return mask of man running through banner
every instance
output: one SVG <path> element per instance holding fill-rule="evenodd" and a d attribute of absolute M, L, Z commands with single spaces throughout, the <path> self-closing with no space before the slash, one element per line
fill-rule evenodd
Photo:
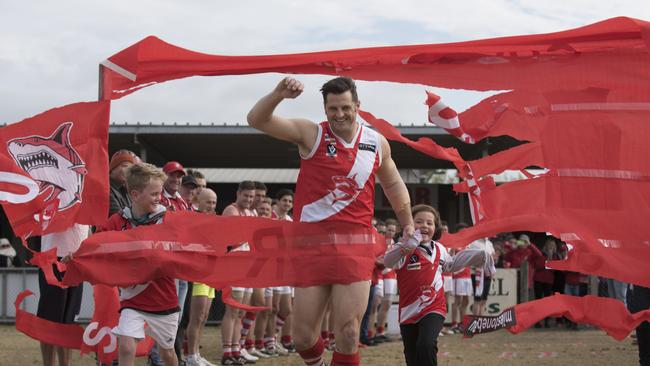
<path fill-rule="evenodd" d="M 301 158 L 301 166 L 296 188 L 294 218 L 302 222 L 347 222 L 370 228 L 374 207 L 374 182 L 378 179 L 404 230 L 404 238 L 409 239 L 413 232 L 413 227 L 408 192 L 391 157 L 389 144 L 385 138 L 373 130 L 360 124 L 356 119 L 360 105 L 354 81 L 350 78 L 340 77 L 330 80 L 321 87 L 327 120 L 318 124 L 304 118 L 287 118 L 274 115 L 275 108 L 285 99 L 293 99 L 302 94 L 304 87 L 300 81 L 289 77 L 279 82 L 273 91 L 260 99 L 247 115 L 249 125 L 276 138 L 296 144 Z M 296 348 L 307 365 L 322 365 L 323 343 L 319 336 L 320 326 L 330 296 L 332 300 L 336 346 L 331 365 L 359 365 L 358 346 L 360 323 L 368 301 L 370 281 L 361 281 L 348 284 L 336 284 L 299 288 L 295 290 L 294 331 Z"/>

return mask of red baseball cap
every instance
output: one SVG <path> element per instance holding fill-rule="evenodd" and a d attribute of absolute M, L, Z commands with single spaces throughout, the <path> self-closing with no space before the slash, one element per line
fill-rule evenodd
<path fill-rule="evenodd" d="M 184 176 L 186 173 L 183 166 L 179 163 L 175 161 L 171 161 L 166 163 L 163 167 L 163 172 L 167 174 L 170 174 L 177 171 L 181 172 Z"/>

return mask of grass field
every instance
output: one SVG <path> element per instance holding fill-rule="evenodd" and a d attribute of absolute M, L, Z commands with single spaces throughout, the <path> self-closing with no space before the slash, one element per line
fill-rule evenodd
<path fill-rule="evenodd" d="M 608 365 L 625 366 L 638 364 L 637 349 L 631 345 L 630 339 L 619 342 L 611 338 L 601 331 L 595 330 L 572 331 L 560 330 L 540 330 L 534 329 L 518 335 L 512 335 L 504 331 L 488 334 L 465 340 L 459 335 L 447 335 L 439 339 L 439 365 L 561 365 L 565 366 Z M 38 342 L 16 331 L 13 326 L 0 326 L 0 365 L 41 365 L 40 353 Z M 385 366 L 404 365 L 401 342 L 397 341 L 361 350 L 362 365 Z M 220 344 L 219 327 L 207 327 L 201 353 L 212 362 L 217 363 L 221 348 Z M 291 356 L 259 361 L 258 365 L 278 366 L 283 365 L 304 365 L 296 354 Z M 73 365 L 94 365 L 94 359 L 88 355 L 82 358 L 76 350 L 73 357 Z M 144 360 L 139 360 L 138 365 L 145 365 Z M 331 357 L 328 351 L 327 358 Z"/>

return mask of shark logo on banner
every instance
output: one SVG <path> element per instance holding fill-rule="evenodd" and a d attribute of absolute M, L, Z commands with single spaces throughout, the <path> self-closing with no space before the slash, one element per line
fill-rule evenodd
<path fill-rule="evenodd" d="M 74 223 L 98 225 L 105 221 L 108 211 L 108 135 L 109 103 L 103 102 L 77 103 L 49 110 L 36 116 L 8 125 L 0 130 L 0 162 L 0 198 L 4 202 L 4 208 L 16 235 L 24 238 L 34 235 L 41 235 L 65 230 Z"/>
<path fill-rule="evenodd" d="M 13 139 L 8 142 L 7 149 L 17 164 L 39 184 L 40 194 L 45 195 L 44 202 L 49 203 L 54 199 L 59 199 L 58 210 L 63 211 L 82 201 L 82 195 L 84 178 L 87 173 L 85 164 L 70 142 L 70 132 L 74 125 L 71 121 L 62 124 L 48 137 L 36 136 L 22 137 Z"/>

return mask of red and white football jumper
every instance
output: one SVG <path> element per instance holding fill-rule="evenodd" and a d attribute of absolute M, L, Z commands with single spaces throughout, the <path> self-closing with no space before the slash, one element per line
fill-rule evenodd
<path fill-rule="evenodd" d="M 178 191 L 173 195 L 169 193 L 164 189 L 161 195 L 160 204 L 166 207 L 168 211 L 183 211 L 188 210 L 188 205 L 182 197 Z"/>
<path fill-rule="evenodd" d="M 315 222 L 340 221 L 358 224 L 370 228 L 374 210 L 375 174 L 381 163 L 381 134 L 359 123 L 356 135 L 349 144 L 333 133 L 328 122 L 323 122 L 318 125 L 318 132 L 316 142 L 307 156 L 302 156 L 300 171 L 297 181 L 295 198 L 294 217 L 301 222 Z"/>
<path fill-rule="evenodd" d="M 442 268 L 451 258 L 444 246 L 438 242 L 432 241 L 426 245 L 422 244 L 415 249 L 412 253 L 407 255 L 399 261 L 396 269 L 398 286 L 400 296 L 399 301 L 399 320 L 401 324 L 412 324 L 417 322 L 429 313 L 437 313 L 444 317 L 446 316 L 446 305 L 442 275 Z"/>
<path fill-rule="evenodd" d="M 133 286 L 120 288 L 120 310 L 127 308 L 155 314 L 170 314 L 179 311 L 177 291 L 176 285 L 173 278 L 165 276 L 146 283 Z M 114 214 L 107 221 L 98 231 L 121 231 L 133 229 L 135 227 L 128 218 L 123 216 L 126 214 L 122 211 Z M 150 224 L 158 224 L 162 222 L 162 218 Z M 165 209 L 159 206 L 162 211 Z"/>
<path fill-rule="evenodd" d="M 255 210 L 244 208 L 246 209 L 240 209 L 238 205 L 235 203 L 231 203 L 233 204 L 228 205 L 234 207 L 237 211 L 239 216 L 253 216 L 253 217 L 257 216 Z"/>

